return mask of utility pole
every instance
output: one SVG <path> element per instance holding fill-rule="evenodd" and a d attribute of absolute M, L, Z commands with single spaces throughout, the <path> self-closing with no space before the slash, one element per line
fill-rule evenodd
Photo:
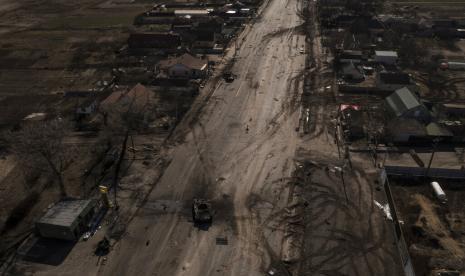
<path fill-rule="evenodd" d="M 347 193 L 346 189 L 346 185 L 344 175 L 344 170 L 346 166 L 346 162 L 344 160 L 344 163 L 342 167 L 336 167 L 334 168 L 340 172 L 340 174 L 342 183 L 345 196 L 346 202 L 348 205 L 348 201 L 349 202 Z"/>
<path fill-rule="evenodd" d="M 137 159 L 136 158 L 136 151 L 134 142 L 133 137 L 133 135 L 130 135 L 131 142 L 133 154 L 133 160 Z"/>
<path fill-rule="evenodd" d="M 176 117 L 175 124 L 179 123 L 178 122 L 178 101 L 176 101 L 175 110 L 175 119 Z M 173 127 L 174 129 L 174 126 Z"/>
<path fill-rule="evenodd" d="M 336 124 L 335 133 L 335 138 L 336 144 L 338 151 L 338 155 L 339 159 L 341 158 L 340 145 L 339 143 L 338 128 L 339 123 Z"/>
<path fill-rule="evenodd" d="M 117 195 L 118 181 L 119 173 L 126 150 L 128 140 L 129 136 L 129 129 L 125 132 L 125 136 L 122 145 L 118 161 L 115 167 L 114 177 L 113 180 L 114 198 L 115 209 L 118 210 L 119 206 L 117 202 Z"/>
<path fill-rule="evenodd" d="M 437 146 L 441 139 L 440 138 L 437 138 L 433 139 L 433 147 L 432 149 L 433 151 L 430 158 L 427 169 L 426 169 L 424 177 L 428 177 L 428 173 L 429 173 L 436 150 Z"/>
<path fill-rule="evenodd" d="M 347 205 L 349 203 L 348 196 L 347 194 L 345 181 L 344 176 L 344 166 L 341 171 L 341 178 L 343 186 L 345 196 L 346 200 Z"/>
<path fill-rule="evenodd" d="M 234 38 L 234 51 L 233 60 L 236 60 L 238 47 L 237 39 L 239 39 L 239 37 L 235 37 L 237 38 Z"/>
<path fill-rule="evenodd" d="M 347 160 L 351 169 L 352 169 L 352 164 L 351 162 L 350 151 L 349 147 L 346 143 L 345 148 L 345 160 Z"/>

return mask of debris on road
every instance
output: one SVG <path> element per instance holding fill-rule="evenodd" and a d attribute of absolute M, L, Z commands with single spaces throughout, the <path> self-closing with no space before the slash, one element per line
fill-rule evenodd
<path fill-rule="evenodd" d="M 384 212 L 385 216 L 386 219 L 387 217 L 387 219 L 392 221 L 393 220 L 390 209 L 389 204 L 382 205 L 382 204 L 375 200 L 374 201 L 374 202 L 376 205 L 377 206 Z"/>
<path fill-rule="evenodd" d="M 228 241 L 227 237 L 217 237 L 216 240 L 216 244 L 219 245 L 228 245 Z"/>
<path fill-rule="evenodd" d="M 105 237 L 98 243 L 97 247 L 95 251 L 95 255 L 98 256 L 104 256 L 108 254 L 110 250 L 110 244 L 109 240 Z"/>

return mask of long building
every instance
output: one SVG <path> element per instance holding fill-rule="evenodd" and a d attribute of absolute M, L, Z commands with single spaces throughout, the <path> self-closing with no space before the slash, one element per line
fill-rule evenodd
<path fill-rule="evenodd" d="M 82 233 L 87 230 L 89 222 L 90 222 L 94 214 L 95 201 L 91 200 L 65 200 L 57 203 L 50 208 L 46 213 L 35 225 L 38 232 L 42 237 L 69 240 L 78 240 Z"/>

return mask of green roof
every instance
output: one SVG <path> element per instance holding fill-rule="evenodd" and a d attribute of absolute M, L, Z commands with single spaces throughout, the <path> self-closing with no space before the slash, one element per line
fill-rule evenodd
<path fill-rule="evenodd" d="M 413 94 L 408 88 L 404 87 L 397 90 L 385 99 L 387 106 L 396 116 L 400 116 L 409 110 L 422 105 L 414 94 Z"/>

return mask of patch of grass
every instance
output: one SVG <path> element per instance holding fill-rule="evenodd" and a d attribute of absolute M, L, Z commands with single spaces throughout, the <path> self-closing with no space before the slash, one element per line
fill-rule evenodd
<path fill-rule="evenodd" d="M 3 228 L 1 232 L 3 234 L 12 229 L 16 226 L 26 217 L 37 202 L 38 201 L 40 196 L 38 192 L 33 192 L 30 194 L 19 203 L 12 211 L 7 219 Z"/>
<path fill-rule="evenodd" d="M 93 15 L 74 17 L 69 17 L 55 18 L 45 23 L 42 27 L 46 28 L 55 29 L 65 28 L 82 29 L 100 28 L 119 27 L 129 26 L 132 25 L 134 18 L 134 14 L 130 13 L 126 14 L 115 15 L 110 13 L 107 15 Z"/>

